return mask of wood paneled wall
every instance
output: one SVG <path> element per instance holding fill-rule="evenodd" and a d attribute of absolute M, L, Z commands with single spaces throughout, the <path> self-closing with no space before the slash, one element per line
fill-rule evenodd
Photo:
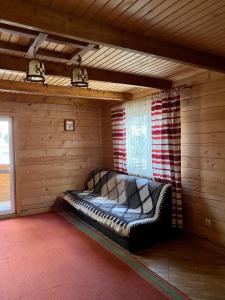
<path fill-rule="evenodd" d="M 225 75 L 213 72 L 208 72 L 201 75 L 192 77 L 175 83 L 180 84 L 186 83 L 192 85 L 192 89 L 185 92 L 181 99 L 181 120 L 182 138 L 181 142 L 182 146 L 181 150 L 182 154 L 182 183 L 184 199 L 184 206 L 185 228 L 188 231 L 217 244 L 225 247 Z M 205 223 L 205 219 L 211 219 L 211 227 L 207 227 Z"/>
<path fill-rule="evenodd" d="M 52 207 L 57 196 L 60 193 L 68 189 L 77 188 L 81 188 L 89 172 L 94 168 L 98 168 L 102 166 L 102 137 L 101 106 L 99 101 L 73 100 L 73 105 L 64 105 L 39 103 L 14 103 L 20 101 L 16 95 L 12 96 L 5 94 L 1 94 L 1 101 L 9 99 L 14 102 L 0 102 L 0 115 L 5 116 L 12 116 L 14 121 L 14 131 L 16 182 L 16 187 L 17 211 L 23 214 L 46 211 Z M 64 119 L 71 119 L 75 119 L 76 127 L 75 132 L 64 132 Z M 29 101 L 29 96 L 26 96 L 26 101 Z M 37 102 L 42 100 L 38 97 Z"/>
<path fill-rule="evenodd" d="M 104 104 L 102 107 L 102 135 L 103 155 L 103 167 L 107 169 L 113 169 L 113 156 L 112 137 L 112 133 L 111 114 L 111 108 L 113 104 Z"/>
<path fill-rule="evenodd" d="M 175 85 L 186 84 L 192 86 L 192 88 L 183 90 L 181 94 L 181 104 L 182 154 L 182 181 L 184 201 L 184 214 L 185 230 L 190 232 L 214 243 L 225 247 L 225 75 L 214 72 L 205 72 L 201 74 L 175 83 Z M 103 147 L 106 152 L 104 162 L 105 166 L 112 166 L 113 162 L 112 151 L 110 148 L 112 144 L 110 139 L 111 133 L 109 111 L 104 111 L 104 124 L 105 128 L 103 140 Z M 211 220 L 212 226 L 208 228 L 205 224 L 206 218 Z M 139 98 L 139 93 L 136 97 Z"/>

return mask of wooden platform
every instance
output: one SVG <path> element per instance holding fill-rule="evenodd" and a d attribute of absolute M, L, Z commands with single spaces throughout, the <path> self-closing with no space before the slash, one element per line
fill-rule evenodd
<path fill-rule="evenodd" d="M 200 300 L 220 300 L 225 299 L 225 256 L 221 255 L 198 244 L 198 243 L 187 237 L 182 237 L 152 246 L 149 248 L 138 253 L 136 257 L 150 269 L 188 295 L 191 299 Z"/>

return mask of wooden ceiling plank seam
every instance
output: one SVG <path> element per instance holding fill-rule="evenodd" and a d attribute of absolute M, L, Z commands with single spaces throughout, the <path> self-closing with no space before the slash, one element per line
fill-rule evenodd
<path fill-rule="evenodd" d="M 92 66 L 96 65 L 96 63 L 106 58 L 106 59 L 112 55 L 114 55 L 115 52 L 120 52 L 121 50 L 116 49 L 112 48 L 108 48 L 108 49 L 105 50 L 107 51 L 100 53 L 96 53 L 93 57 L 92 55 L 92 60 L 86 59 L 85 58 L 83 62 L 86 66 L 86 64 L 90 64 Z"/>
<path fill-rule="evenodd" d="M 134 1 L 123 1 L 125 2 L 125 6 L 124 4 L 122 8 L 121 6 L 121 9 L 117 9 L 117 13 L 114 13 L 114 14 L 113 18 L 110 18 L 110 20 L 109 24 L 112 24 L 116 22 L 117 25 L 119 25 L 119 21 L 123 15 L 125 13 L 129 10 L 130 10 L 132 6 L 133 6 L 139 2 L 140 5 L 140 1 L 136 0 L 132 0 Z M 146 0 L 142 0 L 143 3 Z"/>
<path fill-rule="evenodd" d="M 140 70 L 138 67 L 134 69 L 135 68 L 131 69 L 127 70 L 128 69 L 119 69 L 115 72 L 124 72 L 130 74 L 137 74 L 135 75 L 141 74 L 143 76 L 156 76 L 156 74 L 160 74 L 160 77 L 163 77 L 164 75 L 165 70 L 169 69 L 167 68 L 174 69 L 177 67 L 173 66 L 169 66 L 167 67 L 162 68 L 164 69 L 160 69 L 157 67 L 154 69 L 147 67 L 142 67 Z"/>
<path fill-rule="evenodd" d="M 59 79 L 57 78 L 52 78 L 51 83 L 48 83 L 52 85 L 56 85 L 56 81 L 57 83 Z"/>
<path fill-rule="evenodd" d="M 180 29 L 178 26 L 177 31 L 173 36 L 174 38 L 178 37 L 184 33 L 188 31 L 190 31 L 194 28 L 197 27 L 196 22 L 200 22 L 205 19 L 204 18 L 208 16 L 211 17 L 212 13 L 214 13 L 215 12 L 210 10 L 210 12 L 206 13 L 206 9 L 204 12 L 206 14 L 203 14 L 203 11 L 199 12 L 200 13 L 196 15 L 197 20 L 196 18 L 195 20 L 192 19 L 191 23 L 183 23 L 182 27 Z M 218 6 L 218 10 L 220 10 L 225 7 L 224 5 L 219 7 Z M 187 22 L 189 21 L 190 22 L 188 19 Z M 209 9 L 211 8 L 210 6 Z"/>
<path fill-rule="evenodd" d="M 154 32 L 155 29 L 153 28 L 157 26 L 157 30 L 159 30 L 159 33 L 162 28 L 163 28 L 168 24 L 169 24 L 175 20 L 176 20 L 187 13 L 189 11 L 191 11 L 192 7 L 196 5 L 196 0 L 195 1 L 191 0 L 190 3 L 189 3 L 185 5 L 181 8 L 179 10 L 175 10 L 173 13 L 163 20 L 162 20 L 158 23 L 152 25 L 151 28 L 151 33 Z M 201 0 L 201 4 L 202 3 L 205 1 Z"/>
<path fill-rule="evenodd" d="M 146 32 L 152 31 L 150 32 L 154 31 L 154 27 L 158 28 L 157 27 L 157 25 L 160 25 L 163 21 L 167 20 L 171 15 L 174 20 L 174 14 L 179 12 L 181 9 L 185 7 L 192 2 L 194 1 L 192 0 L 181 0 L 183 1 L 178 1 L 174 7 L 174 5 L 170 7 L 163 13 L 159 15 L 158 16 L 151 19 L 151 30 L 149 30 Z M 179 7 L 177 7 L 177 4 L 179 4 Z"/>
<path fill-rule="evenodd" d="M 159 5 L 158 0 L 153 0 L 148 3 L 143 8 L 136 12 L 135 17 L 134 19 L 134 15 L 127 18 L 125 23 L 125 26 L 130 27 L 132 28 L 133 24 L 139 23 L 141 19 L 152 10 Z M 160 0 L 160 4 L 161 3 L 165 0 Z M 121 28 L 123 24 L 121 22 L 120 26 Z"/>
<path fill-rule="evenodd" d="M 63 78 L 65 79 L 61 81 L 61 85 L 68 86 L 69 85 L 68 80 L 67 78 Z"/>
<path fill-rule="evenodd" d="M 166 0 L 153 0 L 150 2 L 146 4 L 148 5 L 146 5 L 135 14 L 139 16 L 139 17 L 134 20 L 134 17 L 129 17 L 126 21 L 127 26 L 132 26 L 135 22 L 135 24 L 141 21 L 142 19 L 143 18 L 157 7 Z"/>
<path fill-rule="evenodd" d="M 158 70 L 160 67 L 160 71 L 162 71 L 162 64 L 164 67 L 164 65 L 168 66 L 168 65 L 173 67 L 178 64 L 174 64 L 166 61 L 162 62 L 161 61 L 153 63 L 148 65 L 143 58 L 142 60 L 137 63 L 139 64 L 135 64 L 135 65 L 122 68 L 118 68 L 117 70 L 120 70 L 126 72 L 132 72 L 130 73 L 137 71 L 141 73 L 143 70 L 143 69 L 145 70 L 146 68 L 152 70 L 150 71 Z M 139 65 L 141 62 L 143 65 L 141 68 Z"/>
<path fill-rule="evenodd" d="M 101 68 L 107 69 L 108 64 L 115 64 L 115 62 L 118 62 L 120 55 L 123 57 L 126 55 L 126 59 L 129 59 L 129 56 L 135 55 L 133 53 L 129 53 L 129 55 L 126 53 L 125 55 L 124 51 L 116 49 L 115 51 L 106 57 L 105 57 L 102 59 L 100 59 L 93 64 L 92 63 L 92 67 Z"/>
<path fill-rule="evenodd" d="M 181 66 L 176 66 L 178 67 L 167 67 L 164 69 L 163 70 L 157 69 L 153 72 L 154 76 L 155 76 L 159 75 L 165 77 L 163 76 L 168 76 L 168 75 L 172 73 L 170 72 L 179 72 L 181 68 Z M 186 67 L 188 68 L 195 69 L 189 66 Z"/>
<path fill-rule="evenodd" d="M 214 46 L 218 48 L 221 44 L 224 44 L 224 38 L 220 36 L 216 36 L 214 40 L 211 40 L 209 41 L 213 43 L 213 47 Z M 224 53 L 225 49 L 225 48 L 224 48 L 221 53 Z"/>
<path fill-rule="evenodd" d="M 189 23 L 195 20 L 192 19 L 199 13 L 204 12 L 206 8 L 210 8 L 211 6 L 211 4 L 207 0 L 205 1 L 200 1 L 200 3 L 199 4 L 194 6 L 191 10 L 187 12 L 175 20 L 174 20 L 167 24 L 165 30 L 161 30 L 160 28 L 160 34 L 165 33 L 166 33 L 176 26 L 176 31 L 179 31 L 181 26 L 181 28 L 183 28 L 188 25 L 185 23 L 189 22 Z M 215 2 L 218 3 L 218 1 Z"/>
<path fill-rule="evenodd" d="M 220 35 L 220 37 L 224 37 L 225 26 L 225 22 L 223 19 L 223 22 L 217 22 L 213 24 L 213 20 L 212 23 L 207 26 L 199 29 L 198 31 L 194 32 L 194 34 L 193 38 L 187 39 L 191 41 L 193 40 L 194 41 L 198 40 L 203 41 L 210 41 L 212 37 L 216 37 L 216 40 Z M 207 36 L 204 36 L 204 31 L 205 33 L 207 29 Z M 209 28 L 211 29 L 208 29 Z"/>
<path fill-rule="evenodd" d="M 108 3 L 108 0 L 102 0 L 104 1 L 99 2 L 101 1 L 97 1 L 93 2 L 91 6 L 89 6 L 89 7 L 84 14 L 85 17 L 90 18 L 94 18 L 92 17 L 96 15 L 95 14 L 99 11 L 99 9 L 104 6 Z"/>
<path fill-rule="evenodd" d="M 9 76 L 10 78 L 10 73 L 5 72 L 3 76 L 3 80 L 8 80 Z"/>
<path fill-rule="evenodd" d="M 214 16 L 213 18 L 211 13 L 206 16 L 209 18 L 207 21 L 203 18 L 199 18 L 196 22 L 190 23 L 191 27 L 187 26 L 182 32 L 182 34 L 185 34 L 187 32 L 192 31 L 192 34 L 195 34 L 203 30 L 204 30 L 204 34 L 207 27 L 207 33 L 208 35 L 208 30 L 212 30 L 212 28 L 217 26 L 215 25 L 222 22 L 220 21 L 224 21 L 224 18 L 225 6 L 223 6 L 223 10 L 221 9 L 219 9 L 212 13 L 216 13 L 219 11 L 220 16 L 217 15 L 217 19 L 215 20 Z M 221 20 L 218 20 L 218 17 L 222 17 L 221 18 Z M 213 27 L 211 27 L 212 25 Z"/>
<path fill-rule="evenodd" d="M 76 48 L 80 48 L 82 49 L 86 46 L 83 42 L 77 41 L 74 40 L 74 41 L 70 39 L 64 38 L 57 36 L 49 34 L 48 39 L 49 42 L 58 44 L 58 43 L 62 44 Z"/>
<path fill-rule="evenodd" d="M 111 53 L 107 55 L 103 54 L 102 58 L 101 59 L 99 58 L 92 63 L 92 66 L 95 67 L 101 68 L 105 68 L 105 63 L 106 65 L 109 61 L 111 62 L 115 62 L 120 55 L 124 56 L 124 51 L 120 49 L 111 48 L 114 49 Z"/>
<path fill-rule="evenodd" d="M 193 31 L 193 37 L 188 38 L 188 41 L 196 41 L 199 43 L 203 41 L 210 41 L 212 37 L 216 37 L 216 40 L 220 35 L 224 34 L 225 28 L 225 22 L 222 23 L 224 24 L 219 24 L 222 22 L 216 22 L 214 23 L 212 19 L 212 24 L 205 24 L 207 25 L 202 28 L 198 28 L 200 29 L 196 31 Z M 206 32 L 207 29 L 207 36 L 203 36 L 204 32 Z M 216 29 L 216 33 L 215 35 L 215 31 Z M 224 22 L 224 19 L 223 20 Z M 211 29 L 208 29 L 209 28 Z"/>
<path fill-rule="evenodd" d="M 135 25 L 136 30 L 140 30 L 143 26 L 143 24 L 148 24 L 149 21 L 150 23 L 150 16 L 159 10 L 159 7 L 162 7 L 168 1 L 162 0 L 156 0 L 153 6 L 153 3 L 150 3 L 150 7 L 149 8 L 139 19 L 133 20 L 132 24 L 136 24 Z M 176 0 L 171 0 L 174 1 Z M 130 24 L 129 25 L 130 27 Z"/>
<path fill-rule="evenodd" d="M 126 64 L 121 65 L 123 66 L 117 66 L 116 68 L 112 67 L 109 69 L 114 70 L 120 72 L 132 73 L 136 73 L 136 74 L 140 72 L 141 74 L 141 68 L 140 70 L 139 63 L 140 63 L 145 60 L 141 59 L 138 59 L 140 60 L 136 60 L 132 65 L 132 63 L 128 65 Z M 136 71 L 137 69 L 137 73 Z"/>
<path fill-rule="evenodd" d="M 136 0 L 126 1 L 128 0 L 124 0 L 121 2 L 116 6 L 115 6 L 113 10 L 111 10 L 110 14 L 107 15 L 107 22 L 108 24 L 112 24 L 113 23 L 115 18 L 119 16 L 117 15 L 120 14 L 122 9 L 126 10 L 126 8 L 130 6 L 133 2 L 136 2 Z"/>
<path fill-rule="evenodd" d="M 116 25 L 120 27 L 121 25 L 126 23 L 128 18 L 134 18 L 137 13 L 142 9 L 147 6 L 150 2 L 153 2 L 150 0 L 147 0 L 143 1 L 138 1 L 132 5 L 131 6 L 128 11 L 123 12 L 123 13 L 120 17 L 120 18 L 116 20 Z"/>
<path fill-rule="evenodd" d="M 92 9 L 94 13 L 94 4 L 95 6 L 96 2 L 99 2 L 99 0 L 97 1 L 98 0 L 94 0 L 83 12 L 82 17 L 83 17 L 87 15 L 87 16 L 88 18 L 88 14 L 87 14 L 89 10 L 90 11 L 91 10 L 92 12 Z"/>
<path fill-rule="evenodd" d="M 161 15 L 170 7 L 174 6 L 175 3 L 176 5 L 179 0 L 172 0 L 170 1 L 166 1 L 162 3 L 155 9 L 151 12 L 145 17 L 141 20 L 141 22 L 142 24 L 146 22 L 148 22 L 150 24 Z M 145 34 L 148 29 L 143 29 L 143 33 Z"/>
<path fill-rule="evenodd" d="M 99 50 L 97 51 L 91 51 L 87 53 L 83 56 L 83 61 L 86 60 L 91 59 L 91 58 L 94 54 L 96 57 L 97 52 L 100 56 L 100 52 L 101 54 L 104 50 L 102 49 L 105 47 L 100 46 Z"/>
<path fill-rule="evenodd" d="M 166 68 L 163 70 L 159 70 L 158 68 L 154 71 L 151 70 L 151 74 L 155 77 L 161 78 L 167 76 L 169 74 L 170 70 L 174 71 L 175 70 L 179 70 L 177 67 L 177 69 L 173 67 L 169 67 L 171 68 Z M 141 74 L 144 76 L 147 76 L 149 73 L 149 69 L 144 69 Z"/>
<path fill-rule="evenodd" d="M 151 73 L 148 72 L 151 72 L 152 76 L 160 78 L 164 78 L 165 77 L 169 74 L 170 74 L 170 71 L 175 71 L 180 69 L 177 67 L 166 67 L 166 68 L 162 70 L 157 68 L 153 71 L 153 70 L 146 69 L 142 70 L 141 74 L 143 75 L 141 76 L 147 76 Z M 137 73 L 132 73 L 135 74 Z"/>
<path fill-rule="evenodd" d="M 10 73 L 8 79 L 8 80 L 12 80 L 13 81 L 15 77 L 16 76 L 12 73 Z"/>
<path fill-rule="evenodd" d="M 168 31 L 168 25 L 171 29 L 171 24 L 173 24 L 173 26 L 176 26 L 181 24 L 189 18 L 190 20 L 196 8 L 201 7 L 201 5 L 205 3 L 205 1 L 203 0 L 198 0 L 190 3 L 190 8 L 188 4 L 188 10 L 185 11 L 175 18 L 172 18 L 164 24 L 161 24 L 161 26 L 158 25 L 159 31 L 160 29 L 160 34 L 164 33 L 165 35 Z M 154 26 L 153 27 L 154 29 Z M 149 30 L 150 32 L 150 29 Z"/>
<path fill-rule="evenodd" d="M 47 76 L 46 81 L 46 83 L 48 79 L 49 81 L 51 78 L 51 84 L 55 85 L 59 85 L 59 86 L 61 85 L 57 83 L 62 81 L 62 78 L 58 77 L 54 77 L 56 78 L 49 76 Z"/>
<path fill-rule="evenodd" d="M 97 51 L 99 52 L 88 53 L 83 56 L 83 62 L 86 63 L 90 63 L 88 62 L 97 59 L 95 58 L 100 56 L 103 55 L 106 51 L 110 51 L 110 48 L 112 52 L 113 50 L 114 49 L 107 47 L 104 46 L 102 47 Z"/>
<path fill-rule="evenodd" d="M 104 64 L 104 67 L 107 68 L 111 69 L 116 70 L 121 67 L 125 65 L 125 66 L 129 66 L 131 65 L 133 61 L 137 62 L 141 55 L 140 54 L 136 54 L 132 53 L 134 54 L 129 58 L 129 62 L 126 55 L 125 57 L 124 55 L 120 58 L 117 59 L 115 64 L 115 61 L 111 61 L 110 63 L 110 61 Z"/>
<path fill-rule="evenodd" d="M 69 85 L 71 80 L 68 78 L 61 78 L 63 79 L 59 81 L 59 85 L 60 85 L 64 84 Z"/>
<path fill-rule="evenodd" d="M 15 79 L 16 81 L 20 81 L 23 80 L 24 76 L 25 75 L 21 74 L 18 73 Z"/>
<path fill-rule="evenodd" d="M 76 3 L 73 9 L 73 12 L 74 10 L 76 14 L 80 17 L 82 17 L 85 12 L 90 5 L 94 2 L 96 1 L 94 0 L 87 0 L 85 1 L 81 1 L 78 3 Z"/>
<path fill-rule="evenodd" d="M 11 34 L 9 41 L 8 42 L 16 44 L 19 44 L 19 40 L 18 36 L 12 35 Z"/>
<path fill-rule="evenodd" d="M 93 14 L 88 17 L 93 20 L 94 19 L 98 18 L 99 14 L 100 12 L 101 14 L 101 11 L 105 9 L 105 7 L 112 1 L 110 0 L 106 0 L 108 1 L 103 1 L 105 2 L 103 6 L 102 4 L 95 12 L 94 14 L 93 12 Z M 114 2 L 118 2 L 116 1 L 114 0 Z"/>
<path fill-rule="evenodd" d="M 127 70 L 130 68 L 132 68 L 138 66 L 140 62 L 141 63 L 152 65 L 154 62 L 158 63 L 163 61 L 153 57 L 147 57 L 147 58 L 142 55 L 138 54 L 136 54 L 140 56 L 136 56 L 131 59 L 132 60 L 126 62 L 126 60 L 125 59 L 124 63 L 118 66 L 117 67 L 113 66 L 113 69 L 116 70 L 122 69 Z M 164 62 L 166 62 L 165 59 Z"/>
<path fill-rule="evenodd" d="M 54 51 L 59 52 L 63 52 L 63 54 L 66 48 L 66 46 L 65 45 L 57 44 L 54 50 Z"/>
<path fill-rule="evenodd" d="M 130 55 L 128 55 L 122 51 L 123 52 L 121 52 L 108 60 L 105 60 L 103 64 L 101 65 L 102 64 L 97 65 L 101 68 L 107 69 L 108 68 L 112 69 L 112 65 L 115 70 L 118 64 L 123 64 L 123 63 L 127 64 L 132 60 L 134 59 L 134 55 L 136 57 L 138 57 L 137 54 L 133 53 L 130 53 Z"/>
<path fill-rule="evenodd" d="M 103 19 L 107 18 L 107 17 L 111 12 L 112 11 L 116 8 L 115 7 L 119 6 L 119 4 L 124 0 L 109 0 L 107 4 L 98 11 L 95 15 L 95 20 L 96 18 L 99 19 Z"/>

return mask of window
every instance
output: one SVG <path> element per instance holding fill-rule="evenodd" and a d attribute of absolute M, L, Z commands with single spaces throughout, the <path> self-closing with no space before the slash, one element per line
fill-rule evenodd
<path fill-rule="evenodd" d="M 125 104 L 126 126 L 126 137 L 127 159 L 127 169 L 128 173 L 137 175 L 148 176 L 152 176 L 151 148 L 151 110 L 150 100 L 145 100 L 141 101 L 136 101 Z"/>

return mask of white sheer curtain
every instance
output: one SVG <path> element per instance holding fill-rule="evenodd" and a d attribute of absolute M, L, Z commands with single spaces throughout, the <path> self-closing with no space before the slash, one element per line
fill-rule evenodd
<path fill-rule="evenodd" d="M 152 166 L 151 141 L 152 141 L 151 134 L 151 99 L 144 99 L 146 100 L 134 101 L 125 103 L 126 127 L 126 137 L 127 159 L 127 170 L 129 174 L 132 174 L 146 176 L 152 176 Z"/>

